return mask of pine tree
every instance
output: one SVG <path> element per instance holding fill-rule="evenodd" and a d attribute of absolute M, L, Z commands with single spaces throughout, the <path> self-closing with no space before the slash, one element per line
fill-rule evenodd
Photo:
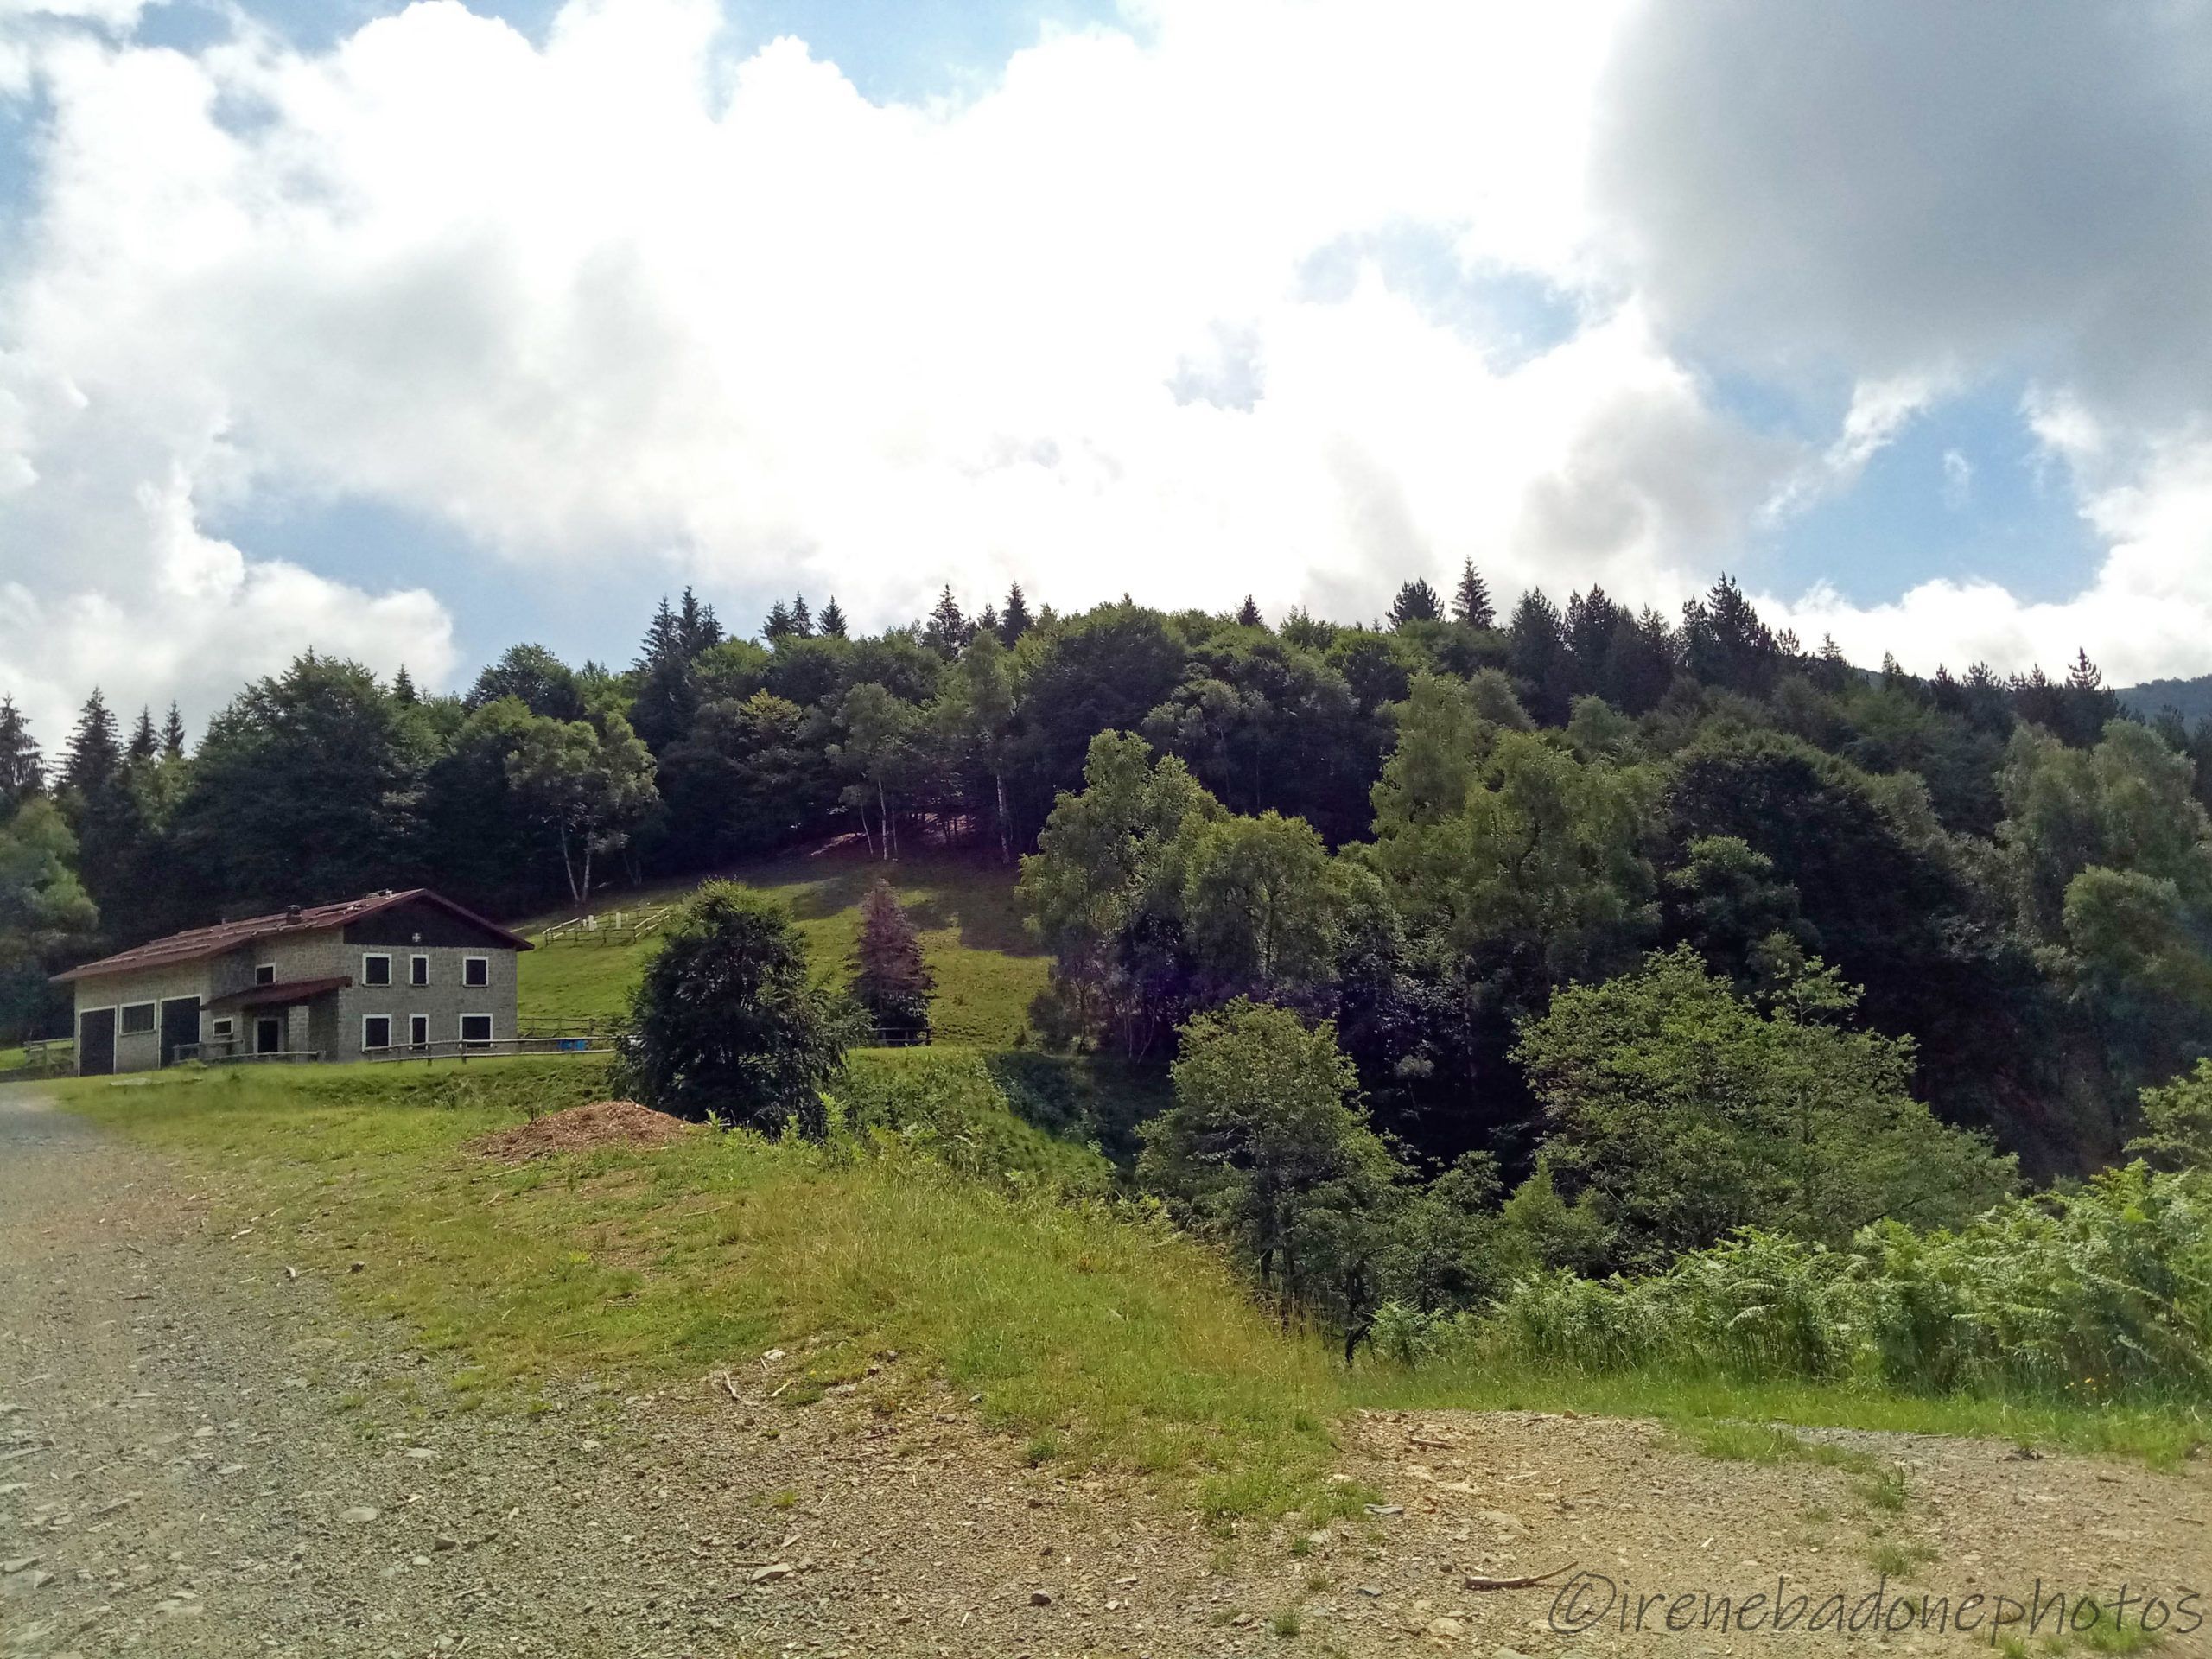
<path fill-rule="evenodd" d="M 0 817 L 10 817 L 24 800 L 44 793 L 44 766 L 40 747 L 29 731 L 29 723 L 12 702 L 12 696 L 0 696 Z"/>
<path fill-rule="evenodd" d="M 688 584 L 683 593 L 677 618 L 677 645 L 687 658 L 695 658 L 723 639 L 723 632 L 711 605 L 702 605 L 696 598 L 691 588 Z"/>
<path fill-rule="evenodd" d="M 185 751 L 187 734 L 177 702 L 172 701 L 162 726 L 162 746 L 164 757 L 170 760 L 182 759 Z M 400 694 L 406 671 L 403 666 L 395 680 L 394 688 L 395 699 L 410 705 L 414 701 L 411 683 L 406 685 L 407 696 L 402 697 Z"/>
<path fill-rule="evenodd" d="M 762 626 L 762 638 L 772 644 L 791 635 L 793 631 L 793 619 L 788 607 L 779 599 L 773 605 Z"/>
<path fill-rule="evenodd" d="M 149 706 L 142 705 L 142 710 L 126 751 L 128 760 L 133 763 L 150 762 L 159 750 L 159 739 L 151 716 Z"/>
<path fill-rule="evenodd" d="M 420 703 L 419 693 L 404 663 L 397 671 L 392 682 L 391 695 L 395 702 L 403 707 L 415 707 Z M 175 752 L 179 753 L 182 752 L 183 733 L 181 721 L 175 720 L 175 708 L 172 704 L 172 721 L 175 727 L 177 746 Z"/>
<path fill-rule="evenodd" d="M 1253 596 L 1248 594 L 1245 597 L 1236 615 L 1237 626 L 1252 628 L 1264 627 L 1264 620 Z"/>
<path fill-rule="evenodd" d="M 935 985 L 912 921 L 887 882 L 878 880 L 862 901 L 858 937 L 852 958 L 852 994 L 883 1034 L 908 1041 L 925 1039 L 930 1027 L 930 1001 Z"/>
<path fill-rule="evenodd" d="M 123 759 L 115 721 L 97 687 L 86 702 L 67 748 L 62 775 L 63 783 L 81 799 L 89 801 L 104 793 L 118 774 Z"/>
<path fill-rule="evenodd" d="M 1437 594 L 1425 579 L 1417 578 L 1402 585 L 1391 606 L 1389 618 L 1393 628 L 1402 628 L 1412 622 L 1440 620 L 1441 608 Z"/>
<path fill-rule="evenodd" d="M 823 637 L 842 639 L 848 636 L 848 620 L 833 594 L 824 607 L 818 622 L 819 633 Z"/>
<path fill-rule="evenodd" d="M 791 612 L 791 632 L 796 638 L 814 638 L 816 628 L 815 620 L 804 594 L 795 597 Z"/>
<path fill-rule="evenodd" d="M 2085 648 L 2078 647 L 2076 661 L 2069 670 L 2068 687 L 2080 691 L 2096 691 L 2103 686 L 2101 672 L 2087 656 Z"/>
<path fill-rule="evenodd" d="M 1463 571 L 1456 588 L 1452 606 L 1452 620 L 1466 626 L 1487 629 L 1496 627 L 1496 616 L 1484 582 L 1469 559 L 1463 565 Z"/>
<path fill-rule="evenodd" d="M 948 583 L 943 588 L 939 600 L 924 625 L 923 641 L 947 660 L 953 658 L 965 645 L 970 631 L 969 626 Z"/>
<path fill-rule="evenodd" d="M 636 668 L 645 671 L 681 654 L 682 647 L 678 620 L 667 598 L 664 594 L 645 635 Z"/>
<path fill-rule="evenodd" d="M 1001 620 L 995 607 L 987 603 L 984 608 L 974 620 L 974 626 L 970 634 L 988 632 L 995 636 L 999 635 L 1001 629 Z"/>
<path fill-rule="evenodd" d="M 1010 584 L 998 629 L 1002 644 L 1011 648 L 1034 624 L 1020 583 L 1015 582 Z"/>

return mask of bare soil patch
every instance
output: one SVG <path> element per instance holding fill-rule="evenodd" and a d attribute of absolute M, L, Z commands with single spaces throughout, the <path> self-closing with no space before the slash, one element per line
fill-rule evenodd
<path fill-rule="evenodd" d="M 515 1128 L 482 1137 L 470 1143 L 470 1150 L 505 1162 L 520 1162 L 541 1156 L 613 1146 L 650 1147 L 665 1145 L 688 1133 L 692 1126 L 683 1121 L 627 1100 L 607 1100 L 562 1109 Z"/>

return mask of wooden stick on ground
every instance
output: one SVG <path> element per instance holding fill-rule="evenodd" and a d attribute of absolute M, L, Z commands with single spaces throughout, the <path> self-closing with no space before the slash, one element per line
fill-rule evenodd
<path fill-rule="evenodd" d="M 1470 1576 L 1464 1582 L 1464 1589 L 1474 1592 L 1507 1590 L 1536 1586 L 1571 1571 L 1576 1563 L 1572 1562 L 1541 1574 L 1503 1579 Z"/>

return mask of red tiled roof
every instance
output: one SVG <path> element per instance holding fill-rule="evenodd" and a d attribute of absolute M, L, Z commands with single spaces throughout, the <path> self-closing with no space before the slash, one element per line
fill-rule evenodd
<path fill-rule="evenodd" d="M 424 888 L 375 893 L 360 899 L 247 918 L 180 932 L 73 969 L 52 977 L 58 982 L 193 962 L 221 954 L 265 936 L 339 927 L 412 900 L 426 901 L 506 941 L 513 948 L 524 951 L 534 948 L 528 942 L 431 890 Z"/>

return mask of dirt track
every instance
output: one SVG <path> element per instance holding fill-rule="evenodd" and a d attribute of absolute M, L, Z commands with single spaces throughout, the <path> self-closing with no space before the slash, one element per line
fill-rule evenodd
<path fill-rule="evenodd" d="M 1296 1526 L 1224 1541 L 1099 1482 L 1068 1483 L 1020 1466 L 1014 1447 L 977 1433 L 960 1402 L 924 1388 L 920 1408 L 875 1408 L 899 1366 L 797 1414 L 766 1405 L 776 1362 L 749 1361 L 735 1402 L 709 1377 L 681 1397 L 620 1397 L 580 1383 L 537 1420 L 409 1408 L 410 1381 L 437 1375 L 397 1327 L 346 1314 L 328 1286 L 290 1277 L 146 1154 L 108 1141 L 28 1096 L 0 1093 L 0 1631 L 5 1655 L 559 1656 L 1225 1654 L 1449 1652 L 1555 1655 L 1990 1651 L 1987 1600 L 1973 1636 L 1806 1633 L 1829 1595 L 1863 1603 L 1885 1548 L 1909 1562 L 1907 1594 L 2023 1598 L 2031 1589 L 2202 1591 L 2205 1628 L 2188 1637 L 2172 1612 L 2163 1652 L 2212 1652 L 2212 1470 L 2164 1476 L 2075 1459 L 2015 1459 L 2001 1444 L 1849 1436 L 1896 1477 L 1885 1500 L 1848 1469 L 1713 1461 L 1649 1424 L 1529 1414 L 1376 1416 L 1347 1436 L 1345 1473 L 1382 1491 L 1381 1512 L 1304 1539 Z M 1795 1630 L 1666 1630 L 1680 1594 L 1772 1595 L 1809 1598 Z M 1468 1577 L 1517 1578 L 1573 1561 L 1587 1574 L 1578 1588 L 1467 1589 Z M 1552 1628 L 1593 1611 L 1604 1618 L 1577 1635 Z"/>

